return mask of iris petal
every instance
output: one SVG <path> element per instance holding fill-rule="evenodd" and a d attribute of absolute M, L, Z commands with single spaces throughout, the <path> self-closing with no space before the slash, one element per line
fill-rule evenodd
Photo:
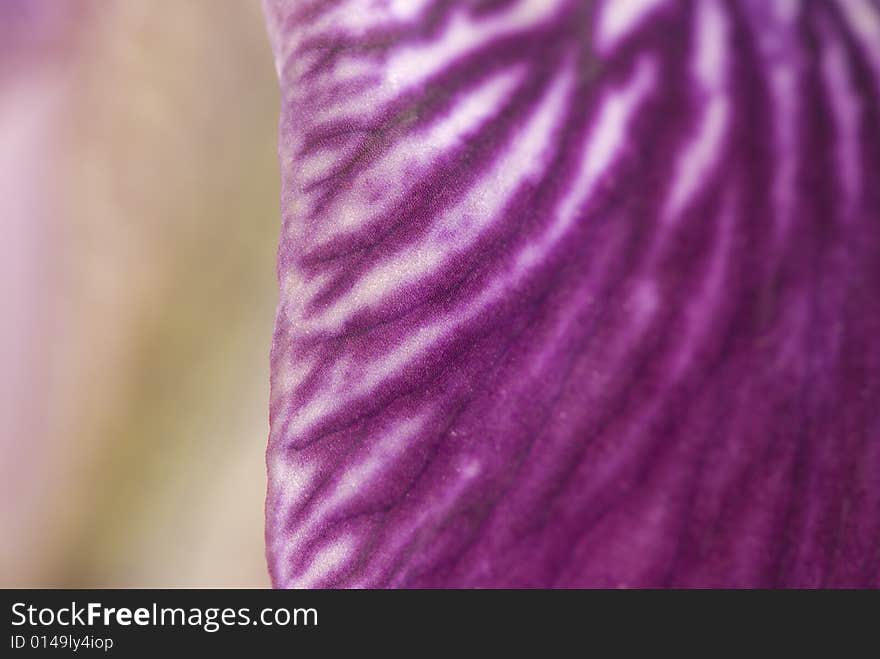
<path fill-rule="evenodd" d="M 267 547 L 273 582 L 279 587 L 880 586 L 880 99 L 880 11 L 868 0 L 829 2 L 604 2 L 517 0 L 389 2 L 267 0 L 266 12 L 281 85 L 282 228 L 278 267 L 281 292 L 273 344 Z"/>

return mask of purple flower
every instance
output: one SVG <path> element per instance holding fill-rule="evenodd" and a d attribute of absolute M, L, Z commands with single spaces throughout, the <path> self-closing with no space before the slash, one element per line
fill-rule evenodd
<path fill-rule="evenodd" d="M 268 1 L 265 6 L 281 84 L 282 229 L 278 268 L 281 291 L 273 347 L 267 538 L 270 569 L 276 586 L 460 587 L 703 586 L 755 587 L 880 586 L 880 10 L 872 0 L 699 2 L 542 0 Z"/>

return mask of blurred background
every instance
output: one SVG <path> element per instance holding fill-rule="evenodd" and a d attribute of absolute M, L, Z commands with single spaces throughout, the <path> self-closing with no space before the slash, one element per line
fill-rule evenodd
<path fill-rule="evenodd" d="M 274 265 L 279 220 L 276 146 L 279 94 L 259 2 L 248 0 L 96 0 L 92 1 L 0 0 L 0 307 L 3 316 L 0 337 L 0 514 L 0 586 L 268 586 L 263 550 L 264 448 L 267 434 L 268 358 L 276 296 Z"/>

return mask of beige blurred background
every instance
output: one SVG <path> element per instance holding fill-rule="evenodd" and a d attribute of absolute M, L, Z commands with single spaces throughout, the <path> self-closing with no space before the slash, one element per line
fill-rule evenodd
<path fill-rule="evenodd" d="M 4 320 L 8 390 L 3 454 L 0 586 L 268 586 L 263 550 L 264 446 L 267 432 L 268 356 L 276 295 L 274 265 L 279 219 L 276 150 L 278 91 L 260 5 L 256 0 L 96 0 L 86 9 L 84 3 L 42 47 L 42 60 L 12 85 L 7 65 L 6 91 L 0 94 L 0 143 L 20 144 L 21 157 L 10 146 L 0 168 L 13 193 L 38 177 L 27 221 L 7 208 L 2 227 L 9 259 Z M 20 245 L 8 238 L 23 230 L 33 234 Z"/>

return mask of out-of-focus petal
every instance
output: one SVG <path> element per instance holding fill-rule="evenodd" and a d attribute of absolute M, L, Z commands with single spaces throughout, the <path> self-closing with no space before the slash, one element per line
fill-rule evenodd
<path fill-rule="evenodd" d="M 46 452 L 52 449 L 43 440 L 47 410 L 47 359 L 52 350 L 53 318 L 50 301 L 54 279 L 54 249 L 52 225 L 57 211 L 59 184 L 57 169 L 67 75 L 66 61 L 78 16 L 84 8 L 71 3 L 44 2 L 37 0 L 11 0 L 0 4 L 0 236 L 0 301 L 3 319 L 0 329 L 0 506 L 4 524 L 4 537 L 0 544 L 0 562 L 13 580 L 20 561 L 41 551 L 32 545 L 32 532 L 40 523 L 26 502 L 43 500 L 52 478 L 45 467 Z"/>

